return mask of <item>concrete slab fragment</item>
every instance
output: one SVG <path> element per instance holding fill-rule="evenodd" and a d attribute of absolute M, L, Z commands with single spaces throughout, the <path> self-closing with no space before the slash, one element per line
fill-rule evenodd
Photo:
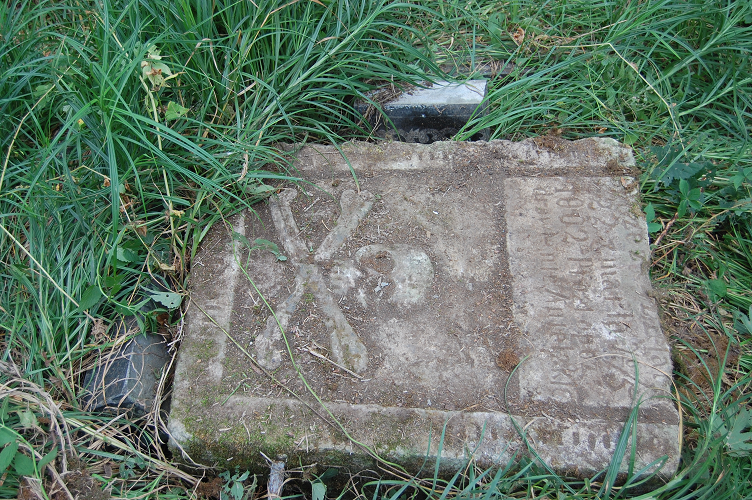
<path fill-rule="evenodd" d="M 383 110 L 392 125 L 384 123 L 380 116 L 371 123 L 376 129 L 377 135 L 392 139 L 406 142 L 427 144 L 452 138 L 473 116 L 482 116 L 486 111 L 484 100 L 487 89 L 487 81 L 481 79 L 458 83 L 439 81 L 426 88 L 416 88 L 383 105 Z M 488 130 L 484 130 L 470 139 L 475 141 L 488 139 Z M 367 114 L 368 104 L 364 102 L 357 106 L 359 112 Z"/>
<path fill-rule="evenodd" d="M 309 183 L 288 187 L 253 213 L 244 212 L 209 233 L 193 266 L 186 330 L 177 365 L 169 427 L 174 448 L 193 460 L 264 469 L 261 452 L 299 462 L 373 468 L 377 456 L 416 471 L 426 459 L 437 459 L 442 435 L 441 467 L 448 472 L 472 456 L 483 467 L 503 464 L 532 447 L 541 458 L 561 472 L 589 475 L 608 466 L 632 408 L 639 403 L 636 468 L 666 456 L 663 474 L 670 476 L 678 465 L 678 415 L 669 395 L 671 364 L 647 277 L 648 244 L 645 223 L 636 204 L 632 153 L 614 141 L 589 139 L 572 143 L 549 137 L 517 143 L 349 144 L 342 146 L 359 179 L 354 181 L 348 165 L 333 147 L 311 146 L 299 151 L 297 168 Z"/>
<path fill-rule="evenodd" d="M 442 81 L 437 82 L 430 87 L 423 89 L 417 89 L 411 92 L 403 94 L 398 98 L 391 102 L 390 105 L 395 107 L 408 106 L 431 106 L 454 105 L 470 105 L 476 108 L 482 101 L 486 94 L 486 88 L 487 84 L 486 80 L 473 80 L 461 84 Z"/>

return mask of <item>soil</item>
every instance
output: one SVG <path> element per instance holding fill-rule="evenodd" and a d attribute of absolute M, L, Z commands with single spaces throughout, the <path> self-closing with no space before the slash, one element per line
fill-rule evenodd
<path fill-rule="evenodd" d="M 196 487 L 196 493 L 199 499 L 216 500 L 220 500 L 222 487 L 224 483 L 223 479 L 219 477 L 215 477 L 211 479 L 204 478 Z"/>
<path fill-rule="evenodd" d="M 90 476 L 86 470 L 76 470 L 64 475 L 63 480 L 67 488 L 70 492 L 74 499 L 87 500 L 107 500 L 111 498 L 109 493 L 102 489 L 101 485 L 97 480 Z M 55 500 L 62 500 L 68 497 L 61 492 L 54 496 Z"/>

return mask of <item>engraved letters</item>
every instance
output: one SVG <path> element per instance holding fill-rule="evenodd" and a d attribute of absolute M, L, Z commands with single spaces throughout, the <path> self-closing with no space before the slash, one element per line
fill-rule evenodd
<path fill-rule="evenodd" d="M 669 363 L 667 353 L 658 356 L 653 346 L 640 341 L 657 320 L 656 313 L 639 293 L 639 287 L 628 280 L 640 274 L 640 263 L 632 249 L 643 237 L 644 228 L 628 219 L 624 202 L 612 187 L 613 179 L 599 178 L 562 179 L 558 178 L 508 179 L 507 192 L 512 198 L 511 206 L 522 205 L 525 198 L 534 200 L 535 209 L 527 212 L 512 211 L 508 213 L 509 247 L 518 250 L 510 253 L 510 268 L 515 274 L 515 308 L 528 335 L 535 340 L 535 352 L 521 368 L 521 394 L 523 398 L 589 405 L 613 404 L 615 400 L 627 408 L 632 402 L 635 380 L 634 358 L 665 368 Z M 640 369 L 640 384 L 658 386 L 658 370 Z M 572 390 L 582 386 L 584 379 L 593 382 L 592 390 Z"/>

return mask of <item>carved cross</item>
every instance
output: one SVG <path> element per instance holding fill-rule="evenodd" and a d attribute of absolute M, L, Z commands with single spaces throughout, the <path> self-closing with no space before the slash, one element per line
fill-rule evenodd
<path fill-rule="evenodd" d="M 289 188 L 281 192 L 278 197 L 269 200 L 270 213 L 279 237 L 291 263 L 297 267 L 294 290 L 276 310 L 277 321 L 273 316 L 269 317 L 263 330 L 254 341 L 258 364 L 268 369 L 275 369 L 281 364 L 284 347 L 280 327 L 285 330 L 307 287 L 318 299 L 320 308 L 326 317 L 325 323 L 330 332 L 332 356 L 337 363 L 357 373 L 361 373 L 367 368 L 367 352 L 365 346 L 355 333 L 332 295 L 327 288 L 324 278 L 317 264 L 310 264 L 308 260 L 309 252 L 299 234 L 299 230 L 293 216 L 290 204 L 298 194 L 297 190 Z M 369 212 L 373 204 L 373 195 L 365 190 L 359 194 L 352 190 L 345 190 L 341 198 L 341 212 L 335 228 L 328 234 L 314 254 L 314 263 L 330 260 Z"/>

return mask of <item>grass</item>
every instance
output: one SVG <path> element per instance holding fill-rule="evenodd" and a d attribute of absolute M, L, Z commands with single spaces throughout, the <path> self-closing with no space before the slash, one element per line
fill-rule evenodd
<path fill-rule="evenodd" d="M 748 2 L 698 1 L 603 2 L 460 1 L 415 2 L 304 0 L 283 3 L 254 1 L 20 2 L 0 5 L 0 308 L 0 447 L 0 497 L 15 497 L 25 474 L 25 491 L 54 497 L 66 471 L 83 471 L 79 484 L 104 485 L 121 497 L 152 496 L 186 498 L 197 479 L 172 467 L 159 444 L 159 418 L 107 418 L 82 412 L 76 403 L 83 371 L 95 361 L 99 347 L 114 344 L 105 327 L 118 315 L 132 315 L 153 293 L 155 280 L 180 298 L 196 247 L 213 223 L 266 197 L 275 184 L 290 176 L 289 157 L 277 143 L 310 140 L 332 142 L 368 135 L 353 107 L 354 100 L 381 85 L 406 86 L 440 76 L 439 65 L 509 60 L 513 71 L 490 81 L 488 116 L 476 118 L 457 137 L 461 139 L 489 126 L 493 138 L 517 139 L 552 132 L 566 137 L 609 136 L 633 146 L 643 171 L 640 181 L 653 243 L 652 277 L 661 297 L 666 328 L 674 341 L 675 379 L 686 425 L 681 471 L 651 494 L 659 498 L 739 498 L 752 495 L 749 396 L 752 332 L 752 158 L 750 154 L 752 7 Z M 638 493 L 607 487 L 603 476 L 580 482 L 557 476 L 533 461 L 515 470 L 477 472 L 471 464 L 450 483 L 433 479 L 434 489 L 417 480 L 380 480 L 348 493 L 388 497 L 529 497 L 616 498 Z M 166 306 L 146 316 L 147 327 L 157 325 L 159 314 L 176 312 Z"/>

